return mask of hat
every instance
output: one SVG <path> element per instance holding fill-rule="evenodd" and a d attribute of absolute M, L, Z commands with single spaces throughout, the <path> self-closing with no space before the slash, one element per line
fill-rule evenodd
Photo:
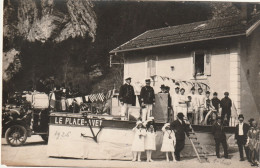
<path fill-rule="evenodd" d="M 204 90 L 201 88 L 201 87 L 197 89 L 199 90 Z"/>
<path fill-rule="evenodd" d="M 224 95 L 229 95 L 229 93 L 227 92 L 225 92 Z"/>
<path fill-rule="evenodd" d="M 160 88 L 165 88 L 167 87 L 163 84 L 163 86 L 162 84 Z"/>
<path fill-rule="evenodd" d="M 243 118 L 244 120 L 244 118 L 243 114 L 239 114 L 238 119 L 241 118 Z"/>
<path fill-rule="evenodd" d="M 143 124 L 142 121 L 138 121 L 137 120 L 136 125 Z"/>
<path fill-rule="evenodd" d="M 255 120 L 252 118 L 251 118 L 247 121 L 250 123 Z"/>
<path fill-rule="evenodd" d="M 183 88 L 181 88 L 180 91 L 184 90 L 185 92 L 185 89 Z"/>
<path fill-rule="evenodd" d="M 210 92 L 208 91 L 206 91 L 206 94 L 210 94 Z"/>
<path fill-rule="evenodd" d="M 145 82 L 151 82 L 151 80 L 152 79 L 149 78 L 145 79 Z"/>
<path fill-rule="evenodd" d="M 195 90 L 194 86 L 193 88 L 192 86 L 191 90 Z"/>
<path fill-rule="evenodd" d="M 216 96 L 218 95 L 217 92 L 214 92 L 213 95 Z"/>
<path fill-rule="evenodd" d="M 176 89 L 180 89 L 178 85 L 174 88 Z"/>
<path fill-rule="evenodd" d="M 125 79 L 125 80 L 132 79 L 130 76 L 126 76 Z"/>
<path fill-rule="evenodd" d="M 177 114 L 178 119 L 179 118 L 183 118 L 184 116 L 185 115 L 181 112 Z"/>

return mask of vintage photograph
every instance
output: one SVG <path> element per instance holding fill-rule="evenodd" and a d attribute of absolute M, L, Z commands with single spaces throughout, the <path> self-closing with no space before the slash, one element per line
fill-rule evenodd
<path fill-rule="evenodd" d="M 259 167 L 260 155 L 260 2 L 180 1 L 132 1 L 49 0 L 3 0 L 2 70 L 1 143 L 1 165 L 23 167 L 61 167 L 140 168 L 144 167 L 151 168 L 186 168 L 191 167 L 210 168 L 240 168 Z"/>

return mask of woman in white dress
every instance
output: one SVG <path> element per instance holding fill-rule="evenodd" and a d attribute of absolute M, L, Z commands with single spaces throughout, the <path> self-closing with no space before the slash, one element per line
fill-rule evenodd
<path fill-rule="evenodd" d="M 173 161 L 176 162 L 174 152 L 175 151 L 176 139 L 174 131 L 170 129 L 170 125 L 171 124 L 167 123 L 163 126 L 162 130 L 164 134 L 163 139 L 161 150 L 161 152 L 166 152 L 166 159 L 168 163 L 169 161 L 168 152 L 171 152 L 172 153 Z"/>
<path fill-rule="evenodd" d="M 136 157 L 138 156 L 138 160 L 139 162 L 141 161 L 140 156 L 141 158 L 141 152 L 144 152 L 144 138 L 146 135 L 146 131 L 144 127 L 142 122 L 141 121 L 137 121 L 136 125 L 133 129 L 134 133 L 135 131 L 134 139 L 132 145 L 133 158 L 132 161 L 136 161 Z"/>
<path fill-rule="evenodd" d="M 147 130 L 145 140 L 145 148 L 147 156 L 147 162 L 153 162 L 152 158 L 151 160 L 152 151 L 155 150 L 156 150 L 156 144 L 155 139 L 156 135 L 154 127 L 154 123 L 153 121 L 149 121 L 148 123 L 147 121 L 146 128 Z"/>

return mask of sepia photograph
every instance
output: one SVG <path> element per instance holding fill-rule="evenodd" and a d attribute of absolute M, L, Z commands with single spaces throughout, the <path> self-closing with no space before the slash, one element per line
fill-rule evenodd
<path fill-rule="evenodd" d="M 191 167 L 210 168 L 239 168 L 260 167 L 260 2 L 218 1 L 196 1 L 92 0 L 2 0 L 1 42 L 2 75 L 0 108 L 1 106 L 1 166 L 14 167 L 78 167 L 113 168 L 186 168 Z"/>

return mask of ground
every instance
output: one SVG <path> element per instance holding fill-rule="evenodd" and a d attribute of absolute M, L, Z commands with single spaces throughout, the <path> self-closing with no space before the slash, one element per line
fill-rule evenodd
<path fill-rule="evenodd" d="M 134 167 L 138 167 L 159 168 L 157 167 L 165 168 L 169 167 L 188 168 L 193 167 L 206 168 L 210 167 L 211 168 L 244 168 L 251 167 L 247 161 L 241 162 L 239 160 L 239 154 L 237 151 L 230 154 L 230 159 L 225 159 L 223 158 L 217 159 L 216 156 L 209 156 L 209 163 L 199 163 L 197 158 L 182 158 L 182 161 L 176 163 L 170 162 L 169 163 L 163 160 L 157 160 L 151 163 L 151 162 L 148 163 L 144 161 L 140 162 L 123 161 L 115 160 L 87 160 L 67 158 L 55 158 L 47 156 L 47 146 L 42 140 L 40 136 L 35 135 L 27 139 L 26 145 L 19 147 L 10 147 L 6 142 L 4 138 L 2 138 L 2 162 L 0 163 L 10 166 L 57 166 L 80 167 L 118 167 L 123 168 Z"/>

